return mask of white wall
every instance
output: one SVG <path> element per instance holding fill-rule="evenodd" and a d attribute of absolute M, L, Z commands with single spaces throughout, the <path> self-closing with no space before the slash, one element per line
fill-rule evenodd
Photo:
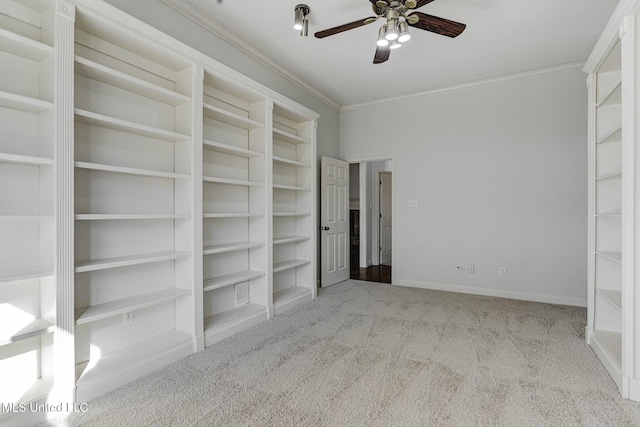
<path fill-rule="evenodd" d="M 190 20 L 158 0 L 104 0 L 108 3 L 139 19 L 229 67 L 273 90 L 320 114 L 318 122 L 317 146 L 318 158 L 322 155 L 337 157 L 339 144 L 339 113 L 328 105 L 291 82 L 276 72 L 242 52 Z"/>
<path fill-rule="evenodd" d="M 346 159 L 396 155 L 394 205 L 396 246 L 395 271 L 397 284 L 436 288 L 580 305 L 586 305 L 586 136 L 587 123 L 585 74 L 577 71 L 526 80 L 343 112 L 341 116 L 340 155 Z M 459 271 L 455 267 L 475 264 L 475 275 Z M 418 199 L 419 208 L 407 208 L 408 199 Z M 507 267 L 507 276 L 498 276 L 499 267 Z"/>

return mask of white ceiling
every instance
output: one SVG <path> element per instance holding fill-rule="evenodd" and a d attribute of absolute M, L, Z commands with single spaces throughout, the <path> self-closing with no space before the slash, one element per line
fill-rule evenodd
<path fill-rule="evenodd" d="M 208 21 L 228 29 L 233 40 L 251 45 L 275 63 L 342 106 L 352 105 L 494 77 L 586 60 L 619 1 L 613 0 L 437 0 L 417 10 L 467 24 L 466 30 L 458 37 L 453 39 L 417 29 L 411 28 L 412 39 L 401 48 L 392 52 L 388 62 L 376 65 L 372 63 L 380 21 L 322 39 L 315 38 L 312 33 L 374 15 L 369 0 L 224 0 L 220 3 L 216 0 L 163 0 L 178 8 L 186 7 Z M 292 28 L 295 5 L 303 2 L 311 8 L 308 37 L 302 37 Z"/>

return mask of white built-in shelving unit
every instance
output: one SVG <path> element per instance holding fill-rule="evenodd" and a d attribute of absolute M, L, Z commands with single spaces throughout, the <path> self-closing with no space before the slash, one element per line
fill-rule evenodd
<path fill-rule="evenodd" d="M 272 307 L 275 314 L 285 309 L 291 304 L 315 297 L 316 290 L 315 251 L 315 242 L 316 226 L 311 212 L 315 212 L 316 163 L 315 150 L 315 122 L 281 106 L 276 104 L 273 111 L 273 127 L 272 131 L 273 145 L 272 169 L 273 217 L 273 284 Z"/>
<path fill-rule="evenodd" d="M 154 368 L 159 357 L 178 358 L 192 351 L 195 330 L 190 309 L 194 305 L 192 181 L 194 148 L 192 132 L 194 126 L 192 93 L 195 67 L 188 61 L 174 54 L 161 51 L 152 43 L 138 37 L 129 30 L 100 22 L 100 17 L 80 12 L 76 15 L 74 94 L 75 128 L 75 276 L 76 358 L 78 395 L 86 399 L 101 394 L 104 383 L 129 380 Z"/>
<path fill-rule="evenodd" d="M 0 128 L 2 132 L 0 139 L 0 385 L 0 401 L 5 412 L 8 404 L 32 403 L 45 398 L 51 390 L 53 382 L 53 332 L 56 324 L 54 263 L 55 249 L 54 199 L 56 191 L 54 176 L 54 129 L 55 125 L 54 66 L 55 56 L 53 7 L 49 1 L 6 1 L 0 5 Z M 12 414 L 0 413 L 0 425 Z"/>
<path fill-rule="evenodd" d="M 270 140 L 266 132 L 270 126 L 269 101 L 262 95 L 227 81 L 207 72 L 204 79 L 203 116 L 203 290 L 205 345 L 209 345 L 237 331 L 266 319 L 269 283 L 267 218 L 269 214 L 269 205 L 267 201 L 267 169 L 266 160 L 270 153 Z"/>
<path fill-rule="evenodd" d="M 634 344 L 640 329 L 635 316 L 635 302 L 634 213 L 635 187 L 634 168 L 635 158 L 634 147 L 636 118 L 633 113 L 635 109 L 634 86 L 638 84 L 637 70 L 632 58 L 638 53 L 635 26 L 640 2 L 622 2 L 586 64 L 585 69 L 589 74 L 588 84 L 589 88 L 589 232 L 588 241 L 589 253 L 588 274 L 589 278 L 587 340 L 618 386 L 623 397 L 640 400 L 640 378 L 633 369 L 640 360 Z"/>
<path fill-rule="evenodd" d="M 315 297 L 315 138 L 317 114 L 260 85 L 99 0 L 5 0 L 0 3 L 0 301 L 0 401 L 3 405 L 37 402 L 85 402 L 274 315 L 276 311 Z M 32 425 L 48 414 L 10 412 L 0 413 L 0 425 Z"/>

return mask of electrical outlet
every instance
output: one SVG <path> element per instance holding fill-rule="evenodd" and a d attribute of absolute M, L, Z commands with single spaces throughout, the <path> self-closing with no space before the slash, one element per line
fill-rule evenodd
<path fill-rule="evenodd" d="M 468 265 L 467 270 L 468 274 L 475 274 L 475 266 L 473 265 Z"/>
<path fill-rule="evenodd" d="M 499 270 L 499 275 L 502 276 L 506 276 L 506 268 L 504 267 L 500 267 Z"/>
<path fill-rule="evenodd" d="M 129 312 L 125 312 L 123 315 L 123 325 L 126 326 L 127 326 L 133 323 L 133 312 L 131 311 Z"/>

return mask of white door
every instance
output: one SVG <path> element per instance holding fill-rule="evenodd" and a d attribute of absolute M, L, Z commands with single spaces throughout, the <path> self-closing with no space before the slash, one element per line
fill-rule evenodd
<path fill-rule="evenodd" d="M 349 217 L 348 213 L 349 191 L 349 164 L 343 161 L 323 156 L 321 160 L 321 216 L 320 221 L 321 261 L 321 288 L 349 279 L 350 272 L 349 259 Z"/>
<path fill-rule="evenodd" d="M 390 172 L 380 172 L 380 179 L 379 194 L 380 210 L 379 233 L 380 253 L 380 264 L 391 265 L 392 253 L 392 177 Z"/>

